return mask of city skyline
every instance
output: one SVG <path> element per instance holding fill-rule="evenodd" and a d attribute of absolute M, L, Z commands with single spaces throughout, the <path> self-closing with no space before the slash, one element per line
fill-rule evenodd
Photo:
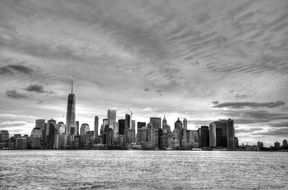
<path fill-rule="evenodd" d="M 0 1 L 0 88 L 0 130 L 7 130 L 13 134 L 30 134 L 36 119 L 43 118 L 66 122 L 67 94 L 69 93 L 71 80 L 75 82 L 74 94 L 76 94 L 76 121 L 89 124 L 92 131 L 95 115 L 99 116 L 99 124 L 106 116 L 106 110 L 111 109 L 117 111 L 117 119 L 124 118 L 126 113 L 133 112 L 133 119 L 148 123 L 150 117 L 166 117 L 169 126 L 173 126 L 178 117 L 182 120 L 186 117 L 189 129 L 194 130 L 215 120 L 232 118 L 235 122 L 235 130 L 240 142 L 256 143 L 259 139 L 267 145 L 273 145 L 275 141 L 288 138 L 288 97 L 287 36 L 288 32 L 287 17 L 288 2 L 283 0 L 269 1 L 247 1 L 231 2 L 226 0 L 210 1 L 184 1 L 180 4 L 174 1 L 123 1 L 119 2 L 93 1 L 28 1 L 22 1 Z"/>

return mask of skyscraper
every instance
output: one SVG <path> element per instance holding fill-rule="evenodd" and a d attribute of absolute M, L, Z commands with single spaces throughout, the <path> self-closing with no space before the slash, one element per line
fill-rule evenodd
<path fill-rule="evenodd" d="M 186 129 L 187 131 L 187 121 L 186 117 L 183 121 L 183 129 Z"/>
<path fill-rule="evenodd" d="M 99 120 L 98 116 L 95 116 L 94 123 L 94 139 L 98 138 L 98 130 Z"/>
<path fill-rule="evenodd" d="M 110 110 L 110 108 L 107 112 L 107 116 L 109 128 L 113 129 L 116 121 L 116 110 Z"/>
<path fill-rule="evenodd" d="M 209 127 L 209 143 L 210 147 L 216 147 L 216 125 L 215 123 L 211 123 Z"/>
<path fill-rule="evenodd" d="M 201 147 L 209 147 L 209 131 L 208 126 L 201 126 L 200 130 L 199 131 L 199 142 Z"/>
<path fill-rule="evenodd" d="M 167 121 L 165 117 L 165 114 L 164 117 L 162 121 L 162 128 L 166 126 L 167 125 Z"/>
<path fill-rule="evenodd" d="M 156 129 L 160 129 L 161 127 L 161 118 L 154 117 L 150 117 L 150 124 L 152 127 L 152 128 Z"/>
<path fill-rule="evenodd" d="M 73 80 L 72 83 L 71 92 L 68 96 L 67 104 L 67 108 L 66 123 L 67 127 L 68 131 L 67 129 L 68 134 L 72 134 L 71 131 L 71 127 L 72 128 L 76 128 L 75 117 L 75 94 L 73 92 Z M 78 130 L 75 129 L 73 131 L 72 129 L 73 134 L 77 135 L 76 134 L 76 131 Z"/>
<path fill-rule="evenodd" d="M 227 121 L 227 137 L 230 138 L 235 137 L 234 122 L 233 120 L 229 119 Z"/>
<path fill-rule="evenodd" d="M 129 114 L 125 114 L 125 132 L 124 130 L 125 134 L 125 142 L 128 142 L 129 136 L 128 131 L 130 128 L 131 121 L 130 120 L 131 118 Z"/>
<path fill-rule="evenodd" d="M 85 123 L 83 123 L 80 128 L 80 135 L 82 136 L 83 135 L 87 135 L 87 134 L 90 130 L 89 124 Z"/>
<path fill-rule="evenodd" d="M 119 134 L 124 135 L 125 133 L 125 119 L 119 119 L 118 122 L 119 130 Z"/>

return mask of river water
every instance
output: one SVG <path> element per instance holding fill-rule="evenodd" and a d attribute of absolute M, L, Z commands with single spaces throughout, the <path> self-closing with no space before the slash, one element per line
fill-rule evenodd
<path fill-rule="evenodd" d="M 73 151 L 59 150 L 51 151 L 47 150 L 43 151 L 31 150 L 20 151 L 12 150 L 0 151 L 0 185 L 1 189 L 89 189 L 179 189 L 288 189 L 288 153 L 280 152 L 240 152 L 218 151 L 115 151 L 85 150 Z"/>

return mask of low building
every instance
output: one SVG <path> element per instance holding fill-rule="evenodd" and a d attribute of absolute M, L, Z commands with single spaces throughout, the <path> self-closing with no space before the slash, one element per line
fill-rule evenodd
<path fill-rule="evenodd" d="M 15 149 L 27 149 L 27 141 L 28 143 L 27 138 L 17 138 L 16 140 Z"/>

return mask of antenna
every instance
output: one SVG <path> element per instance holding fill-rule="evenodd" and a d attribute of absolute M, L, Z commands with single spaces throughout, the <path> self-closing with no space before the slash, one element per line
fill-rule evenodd
<path fill-rule="evenodd" d="M 72 80 L 71 93 L 72 95 L 73 93 L 73 80 Z"/>

